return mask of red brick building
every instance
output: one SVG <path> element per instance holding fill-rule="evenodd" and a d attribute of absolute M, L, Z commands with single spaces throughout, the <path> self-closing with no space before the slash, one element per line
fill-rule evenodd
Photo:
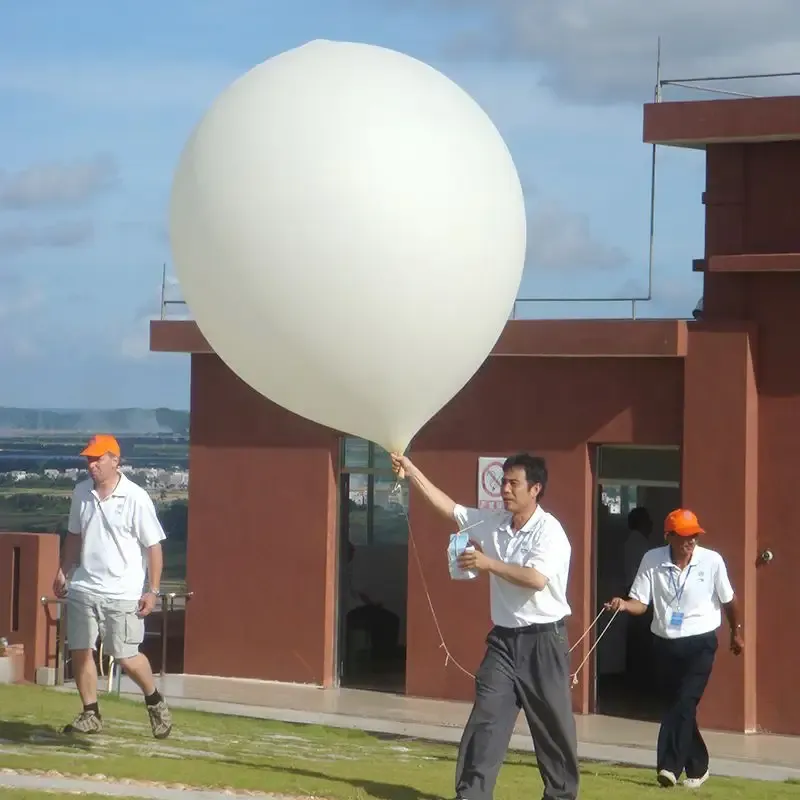
<path fill-rule="evenodd" d="M 800 647 L 789 623 L 797 605 L 794 566 L 800 562 L 800 505 L 797 501 L 800 449 L 800 97 L 648 104 L 643 115 L 645 142 L 706 149 L 706 251 L 692 267 L 704 273 L 704 312 L 699 321 L 512 321 L 473 381 L 415 438 L 412 457 L 433 480 L 460 502 L 476 503 L 478 458 L 528 450 L 546 456 L 550 470 L 547 506 L 562 519 L 573 545 L 570 638 L 577 640 L 594 617 L 608 581 L 602 565 L 613 564 L 626 509 L 636 504 L 648 506 L 658 525 L 668 509 L 682 503 L 696 511 L 709 532 L 708 545 L 723 552 L 742 605 L 747 651 L 736 660 L 723 647 L 701 711 L 704 726 L 800 734 L 800 695 L 789 687 L 800 668 Z M 330 687 L 346 682 L 353 655 L 364 644 L 340 631 L 338 590 L 346 537 L 355 541 L 362 585 L 400 617 L 402 648 L 393 686 L 414 696 L 469 699 L 472 681 L 444 659 L 406 527 L 398 524 L 386 494 L 393 481 L 384 454 L 282 410 L 241 383 L 214 354 L 193 322 L 163 320 L 151 323 L 151 350 L 192 353 L 188 582 L 195 595 L 186 612 L 185 672 L 309 683 Z M 422 568 L 450 652 L 469 669 L 477 667 L 488 625 L 488 586 L 449 581 L 446 564 L 447 527 L 412 497 L 409 517 Z M 609 645 L 574 690 L 575 712 L 605 711 L 603 672 L 622 674 Z M 590 636 L 573 653 L 576 667 L 588 652 Z M 767 564 L 758 557 L 768 548 L 775 557 Z"/>

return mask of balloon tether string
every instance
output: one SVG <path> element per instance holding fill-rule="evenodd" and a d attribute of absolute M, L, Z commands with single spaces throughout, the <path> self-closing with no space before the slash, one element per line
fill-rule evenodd
<path fill-rule="evenodd" d="M 448 647 L 435 610 L 408 514 L 402 502 L 402 487 L 400 481 L 397 481 L 391 491 L 391 495 L 400 497 L 400 505 L 408 527 L 408 535 L 423 588 L 440 643 L 439 648 L 445 651 L 445 668 L 451 661 L 462 673 L 475 680 L 475 675 L 467 669 L 453 656 Z M 571 687 L 578 685 L 578 676 L 614 620 L 619 612 L 617 608 L 606 624 L 571 677 Z M 597 625 L 601 616 L 605 613 L 606 609 L 602 608 L 581 636 L 568 651 L 570 655 L 583 641 Z M 480 521 L 459 530 L 462 533 L 478 525 Z"/>

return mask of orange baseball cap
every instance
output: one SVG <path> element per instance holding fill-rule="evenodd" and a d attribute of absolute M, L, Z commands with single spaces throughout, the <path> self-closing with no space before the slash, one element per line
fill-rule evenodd
<path fill-rule="evenodd" d="M 114 436 L 106 434 L 98 434 L 91 437 L 86 447 L 79 455 L 90 457 L 100 457 L 107 453 L 110 453 L 118 457 L 120 456 L 120 447 L 118 441 Z"/>
<path fill-rule="evenodd" d="M 704 529 L 700 526 L 697 516 L 691 511 L 687 509 L 676 509 L 666 517 L 664 527 L 665 533 L 674 533 L 679 536 L 688 537 L 705 533 Z"/>

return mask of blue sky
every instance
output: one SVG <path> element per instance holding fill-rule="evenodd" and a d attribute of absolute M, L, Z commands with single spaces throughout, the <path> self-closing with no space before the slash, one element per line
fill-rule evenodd
<path fill-rule="evenodd" d="M 165 211 L 174 167 L 188 133 L 217 94 L 236 77 L 270 56 L 316 38 L 358 40 L 391 47 L 428 61 L 464 87 L 483 105 L 507 140 L 525 186 L 529 217 L 528 266 L 521 297 L 624 297 L 647 292 L 650 148 L 641 142 L 642 102 L 652 95 L 656 35 L 666 32 L 665 61 L 674 71 L 768 66 L 796 45 L 796 22 L 789 38 L 779 16 L 789 8 L 779 0 L 764 0 L 758 19 L 742 21 L 741 30 L 711 28 L 682 0 L 675 0 L 667 15 L 641 12 L 641 5 L 603 0 L 572 2 L 573 13 L 541 9 L 525 13 L 520 3 L 437 0 L 294 0 L 282 3 L 253 0 L 145 0 L 124 4 L 85 0 L 71 4 L 5 3 L 0 31 L 0 97 L 4 120 L 0 135 L 0 405 L 84 407 L 188 405 L 188 356 L 148 354 L 147 319 L 158 314 L 162 263 L 171 271 Z M 701 280 L 691 272 L 691 259 L 703 255 L 703 158 L 700 152 L 660 149 L 653 300 L 639 305 L 640 316 L 689 316 L 701 293 Z M 629 303 L 590 303 L 523 303 L 521 317 L 626 316 Z"/>

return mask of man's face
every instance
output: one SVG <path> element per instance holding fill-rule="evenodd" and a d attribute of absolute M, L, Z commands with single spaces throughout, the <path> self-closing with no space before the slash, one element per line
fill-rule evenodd
<path fill-rule="evenodd" d="M 90 476 L 95 483 L 101 483 L 111 478 L 116 472 L 119 460 L 116 456 L 110 453 L 107 453 L 99 457 L 91 456 L 87 457 L 87 468 Z"/>
<path fill-rule="evenodd" d="M 698 537 L 697 535 L 691 536 L 680 536 L 672 532 L 667 534 L 667 541 L 670 545 L 675 553 L 691 557 L 696 545 Z"/>
<path fill-rule="evenodd" d="M 501 494 L 506 510 L 515 513 L 526 510 L 536 502 L 538 495 L 541 490 L 541 485 L 537 483 L 528 484 L 524 467 L 513 467 L 504 472 Z"/>

